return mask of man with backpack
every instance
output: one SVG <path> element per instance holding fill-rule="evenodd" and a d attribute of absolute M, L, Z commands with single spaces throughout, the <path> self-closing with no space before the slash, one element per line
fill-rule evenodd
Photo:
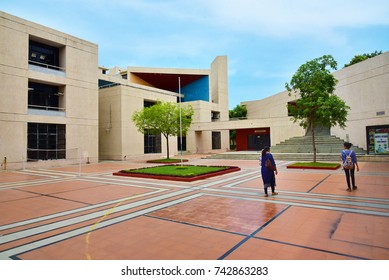
<path fill-rule="evenodd" d="M 352 189 L 356 191 L 357 187 L 355 184 L 355 175 L 354 177 L 355 171 L 355 166 L 359 172 L 359 168 L 356 155 L 354 151 L 350 149 L 352 145 L 351 143 L 345 141 L 344 145 L 344 149 L 341 154 L 342 160 L 342 166 L 345 172 L 347 184 L 348 186 L 347 192 L 351 192 Z M 352 187 L 351 189 L 350 180 L 350 176 L 351 178 Z"/>

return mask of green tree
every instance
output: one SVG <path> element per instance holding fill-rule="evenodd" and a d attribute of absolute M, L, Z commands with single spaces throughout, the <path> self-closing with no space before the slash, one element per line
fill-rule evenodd
<path fill-rule="evenodd" d="M 247 111 L 246 106 L 242 105 L 237 105 L 231 110 L 229 110 L 229 118 L 246 118 L 247 115 Z"/>
<path fill-rule="evenodd" d="M 135 124 L 139 132 L 144 134 L 149 133 L 157 135 L 162 134 L 166 138 L 167 148 L 167 159 L 169 159 L 169 136 L 180 136 L 180 106 L 178 103 L 166 102 L 159 102 L 154 105 L 135 112 L 132 116 L 132 120 Z M 181 119 L 182 135 L 186 135 L 187 132 L 192 122 L 192 117 L 194 113 L 193 108 L 189 105 L 181 108 Z"/>
<path fill-rule="evenodd" d="M 367 53 L 360 55 L 355 55 L 351 60 L 349 63 L 344 65 L 344 68 L 360 62 L 376 56 L 382 54 L 382 51 L 376 51 L 370 54 L 365 54 Z"/>
<path fill-rule="evenodd" d="M 294 104 L 288 104 L 288 108 L 294 122 L 307 129 L 310 128 L 312 135 L 312 143 L 314 155 L 313 161 L 316 162 L 315 127 L 320 126 L 331 127 L 337 125 L 344 129 L 347 119 L 347 115 L 350 108 L 345 102 L 333 93 L 337 82 L 334 76 L 330 73 L 330 69 L 336 70 L 337 63 L 331 55 L 324 55 L 324 56 L 311 60 L 300 66 L 289 83 L 284 84 L 289 93 L 289 97 L 293 93 L 299 97 Z"/>
<path fill-rule="evenodd" d="M 232 119 L 238 119 L 246 118 L 247 114 L 247 110 L 246 106 L 242 105 L 237 105 L 231 110 L 229 110 L 229 118 Z M 230 148 L 231 150 L 235 150 L 236 148 L 236 130 L 230 130 Z"/>

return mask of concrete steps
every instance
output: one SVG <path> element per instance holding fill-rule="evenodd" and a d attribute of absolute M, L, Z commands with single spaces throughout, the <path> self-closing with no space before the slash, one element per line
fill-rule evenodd
<path fill-rule="evenodd" d="M 311 136 L 303 136 L 301 137 L 294 137 L 282 142 L 281 143 L 271 147 L 271 153 L 294 153 L 304 153 L 306 154 L 313 153 L 312 140 Z M 334 136 L 316 136 L 315 138 L 316 150 L 317 154 L 339 154 L 343 150 L 343 146 L 344 140 Z M 357 146 L 353 146 L 351 150 L 354 150 L 356 154 L 363 155 L 367 153 L 361 148 Z"/>
<path fill-rule="evenodd" d="M 313 161 L 313 155 L 312 140 L 311 136 L 305 136 L 301 137 L 294 137 L 286 140 L 276 145 L 271 147 L 271 152 L 276 160 L 299 161 Z M 344 140 L 334 136 L 316 136 L 315 140 L 317 152 L 316 155 L 316 161 L 339 162 L 340 158 L 343 147 Z M 249 151 L 245 152 L 230 152 L 213 155 L 207 158 L 224 159 L 236 159 L 259 160 L 260 156 L 260 151 Z M 366 155 L 365 151 L 357 146 L 352 146 L 351 150 L 354 150 L 358 157 L 358 159 L 362 158 L 367 161 L 374 161 L 378 159 L 388 160 L 385 158 L 379 158 Z"/>

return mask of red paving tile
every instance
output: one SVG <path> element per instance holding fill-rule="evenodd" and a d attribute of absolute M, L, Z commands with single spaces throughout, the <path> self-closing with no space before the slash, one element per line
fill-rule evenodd
<path fill-rule="evenodd" d="M 56 194 L 55 196 L 61 198 L 68 200 L 77 201 L 88 204 L 95 204 L 104 202 L 112 200 L 116 200 L 122 198 L 127 198 L 138 195 L 153 191 L 145 188 L 136 188 L 128 186 L 108 185 L 102 185 L 104 186 L 93 187 L 84 189 L 65 192 Z"/>
<path fill-rule="evenodd" d="M 44 175 L 26 174 L 16 172 L 8 171 L 0 171 L 0 183 L 6 183 L 17 182 L 30 181 L 43 179 L 48 178 L 48 177 Z"/>
<path fill-rule="evenodd" d="M 242 239 L 242 236 L 225 233 L 218 231 L 214 231 L 188 225 L 151 218 L 144 217 L 140 217 L 99 230 L 95 231 L 91 234 L 89 247 L 86 246 L 86 235 L 81 236 L 70 239 L 17 256 L 22 259 L 66 259 L 85 259 L 104 260 L 115 259 L 128 260 L 147 259 L 151 260 L 172 259 L 192 260 L 197 259 L 217 259 L 227 250 Z"/>
<path fill-rule="evenodd" d="M 38 196 L 40 197 L 33 197 L 5 202 L 0 203 L 0 213 L 2 213 L 0 216 L 0 225 L 3 225 L 11 223 L 25 220 L 39 217 L 60 212 L 85 206 L 85 204 L 77 202 L 66 200 L 50 197 Z"/>
<path fill-rule="evenodd" d="M 184 203 L 151 213 L 150 215 L 171 220 L 223 230 L 239 233 L 250 234 L 272 218 L 285 208 L 285 206 L 254 201 L 247 201 L 239 199 L 222 198 L 218 197 L 204 196 Z"/>
<path fill-rule="evenodd" d="M 6 172 L 0 174 L 0 244 L 2 240 L 1 226 L 73 209 L 78 211 L 72 217 L 85 214 L 83 207 L 97 204 L 142 194 L 143 198 L 135 199 L 136 203 L 141 203 L 143 199 L 152 198 L 156 200 L 121 212 L 114 212 L 106 217 L 103 222 L 109 222 L 113 218 L 134 213 L 134 217 L 92 231 L 93 223 L 103 221 L 98 218 L 54 230 L 50 233 L 40 233 L 33 237 L 21 237 L 12 243 L 1 245 L 0 259 L 12 257 L 7 250 L 16 246 L 23 246 L 15 257 L 23 259 L 116 259 L 146 259 L 150 260 L 165 259 L 199 260 L 217 259 L 223 256 L 227 259 L 302 259 L 338 260 L 343 259 L 389 259 L 389 216 L 389 163 L 360 163 L 361 171 L 356 174 L 358 189 L 350 194 L 345 191 L 345 179 L 343 171 L 304 171 L 288 170 L 280 164 L 280 171 L 276 179 L 279 196 L 263 198 L 262 179 L 252 177 L 260 175 L 258 162 L 254 160 L 210 160 L 193 157 L 190 164 L 239 166 L 243 171 L 193 183 L 181 183 L 159 180 L 114 178 L 110 172 L 128 168 L 146 166 L 145 160 L 122 162 L 107 162 L 82 166 L 82 174 L 88 174 L 88 178 L 64 176 L 73 172 L 76 176 L 79 168 L 75 165 L 47 170 L 55 177 L 32 173 Z M 85 225 L 84 233 L 34 247 L 34 240 L 44 241 L 55 232 L 59 237 L 64 230 L 70 235 L 77 228 Z M 44 222 L 22 227 L 34 229 L 54 221 L 50 219 Z M 161 187 L 167 190 L 158 194 L 147 195 Z M 18 228 L 2 233 L 18 235 Z M 366 214 L 356 213 L 354 209 L 371 211 Z M 354 206 L 342 204 L 345 200 L 355 202 Z M 313 200 L 313 198 L 326 199 L 322 202 Z M 46 179 L 38 185 L 37 179 Z M 123 205 L 131 206 L 132 200 Z M 161 197 L 166 194 L 177 196 Z M 26 242 L 30 246 L 23 249 Z M 365 201 L 371 203 L 367 207 Z"/>

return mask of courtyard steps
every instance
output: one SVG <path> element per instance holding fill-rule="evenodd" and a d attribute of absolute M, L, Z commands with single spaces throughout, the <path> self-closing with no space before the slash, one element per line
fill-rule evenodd
<path fill-rule="evenodd" d="M 303 136 L 299 137 L 294 137 L 286 140 L 276 145 L 271 147 L 271 152 L 276 160 L 297 161 L 313 161 L 313 155 L 312 140 L 311 136 Z M 343 146 L 344 140 L 334 136 L 315 136 L 316 151 L 316 160 L 320 162 L 328 161 L 329 162 L 340 162 L 341 151 L 345 148 Z M 259 160 L 260 156 L 260 151 L 240 151 L 238 152 L 227 152 L 213 155 L 207 158 L 224 159 L 234 159 Z M 368 161 L 387 161 L 387 157 L 366 156 L 366 151 L 357 146 L 352 146 L 352 150 L 356 153 L 358 159 L 362 159 Z"/>

